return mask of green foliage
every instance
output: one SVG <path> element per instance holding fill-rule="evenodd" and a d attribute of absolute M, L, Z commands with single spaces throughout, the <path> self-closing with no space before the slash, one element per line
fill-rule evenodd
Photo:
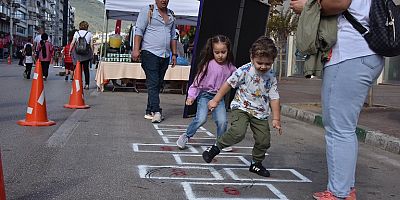
<path fill-rule="evenodd" d="M 284 42 L 290 33 L 295 32 L 297 28 L 298 20 L 298 15 L 293 12 L 292 10 L 288 9 L 285 11 L 278 6 L 282 6 L 283 0 L 273 0 L 271 1 L 270 2 L 271 6 L 271 10 L 267 26 L 267 35 L 268 35 L 273 38 L 277 41 Z"/>

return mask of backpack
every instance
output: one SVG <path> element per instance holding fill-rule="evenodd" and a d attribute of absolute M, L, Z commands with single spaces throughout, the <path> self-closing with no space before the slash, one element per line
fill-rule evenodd
<path fill-rule="evenodd" d="M 79 34 L 79 31 L 77 31 L 77 32 L 79 36 L 75 50 L 77 54 L 82 55 L 88 55 L 90 51 L 90 46 L 87 42 L 85 36 L 86 36 L 88 32 L 87 31 L 83 37 Z"/>
<path fill-rule="evenodd" d="M 347 20 L 351 23 L 354 28 L 361 33 L 361 34 L 366 40 L 370 48 L 376 53 L 383 56 L 390 57 L 400 55 L 400 7 L 396 6 L 392 0 L 371 0 L 371 6 L 369 16 L 370 21 L 369 26 L 370 26 L 369 31 L 363 26 L 346 10 L 343 14 Z"/>

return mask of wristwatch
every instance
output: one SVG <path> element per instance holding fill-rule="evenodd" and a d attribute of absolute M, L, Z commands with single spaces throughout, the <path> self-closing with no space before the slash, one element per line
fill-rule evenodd
<path fill-rule="evenodd" d="M 172 56 L 178 57 L 178 54 L 172 54 Z"/>

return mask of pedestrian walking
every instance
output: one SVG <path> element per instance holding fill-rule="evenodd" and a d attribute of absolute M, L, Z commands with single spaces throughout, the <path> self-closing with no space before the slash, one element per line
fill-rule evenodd
<path fill-rule="evenodd" d="M 180 136 L 176 143 L 179 148 L 183 149 L 190 138 L 194 136 L 198 128 L 199 128 L 207 121 L 208 109 L 208 103 L 215 95 L 226 80 L 237 68 L 233 65 L 234 57 L 231 48 L 231 43 L 228 37 L 222 35 L 218 35 L 208 39 L 206 44 L 201 53 L 200 57 L 200 61 L 197 67 L 197 73 L 195 79 L 189 88 L 188 92 L 188 96 L 186 100 L 186 105 L 192 105 L 197 97 L 197 110 L 196 115 L 192 122 L 189 125 L 185 133 Z M 225 104 L 223 98 L 212 112 L 213 119 L 217 127 L 217 138 L 221 137 L 225 132 L 227 128 L 227 121 Z M 231 148 L 223 150 L 231 150 Z"/>
<path fill-rule="evenodd" d="M 41 62 L 43 74 L 44 81 L 46 81 L 48 76 L 48 72 L 50 63 L 54 54 L 54 51 L 52 43 L 49 41 L 48 40 L 48 35 L 45 33 L 44 32 L 41 36 L 41 40 L 38 45 L 36 51 L 39 52 L 38 57 Z"/>
<path fill-rule="evenodd" d="M 72 42 L 71 41 L 70 52 L 75 49 L 75 54 L 77 61 L 80 61 L 80 63 L 83 69 L 85 78 L 85 84 L 84 89 L 88 90 L 89 89 L 90 77 L 89 65 L 91 60 L 93 56 L 93 46 L 92 37 L 93 37 L 92 33 L 88 30 L 89 26 L 88 22 L 82 20 L 79 24 L 79 30 L 75 32 Z"/>
<path fill-rule="evenodd" d="M 37 47 L 42 39 L 41 40 L 41 36 L 44 32 L 45 34 L 45 28 L 43 27 L 41 27 L 37 29 L 37 33 L 38 32 L 36 36 L 33 41 L 33 47 L 36 52 L 35 53 L 36 58 L 38 58 L 39 54 L 39 51 L 37 51 Z"/>
<path fill-rule="evenodd" d="M 33 51 L 32 44 L 28 43 L 26 44 L 25 45 L 23 50 L 24 58 L 25 69 L 24 74 L 24 78 L 29 79 L 30 79 L 31 74 L 31 70 L 34 62 L 33 53 Z"/>
<path fill-rule="evenodd" d="M 168 67 L 170 55 L 172 56 L 171 63 L 173 68 L 175 66 L 177 57 L 176 44 L 177 37 L 175 33 L 175 19 L 173 11 L 167 8 L 169 0 L 155 0 L 155 5 L 151 4 L 141 9 L 137 19 L 134 40 L 134 46 L 132 52 L 132 59 L 137 62 L 140 56 L 141 60 L 141 64 L 146 76 L 146 85 L 148 92 L 148 100 L 145 115 L 145 119 L 151 119 L 153 123 L 160 123 L 163 119 L 162 114 L 162 110 L 160 107 L 160 101 L 159 94 L 164 82 L 164 77 Z M 140 43 L 142 49 L 140 50 Z"/>
<path fill-rule="evenodd" d="M 355 132 L 361 110 L 367 95 L 369 89 L 382 71 L 384 62 L 383 57 L 378 55 L 370 49 L 366 41 L 363 37 L 349 22 L 341 13 L 346 10 L 356 18 L 363 26 L 368 27 L 368 21 L 371 4 L 371 0 L 359 0 L 357 1 L 345 0 L 336 2 L 330 1 L 320 1 L 321 11 L 321 15 L 338 15 L 338 31 L 336 44 L 333 46 L 330 61 L 326 62 L 323 69 L 322 98 L 322 108 L 323 122 L 325 131 L 326 151 L 328 171 L 328 182 L 326 191 L 314 193 L 313 197 L 318 200 L 335 200 L 339 199 L 356 200 L 355 179 L 355 174 L 358 150 L 358 140 Z M 295 12 L 300 13 L 303 9 L 305 5 L 305 1 L 298 2 L 292 0 L 291 7 Z"/>
<path fill-rule="evenodd" d="M 67 45 L 63 48 L 63 52 L 65 71 L 65 79 L 67 82 L 69 78 L 69 74 L 71 76 L 71 80 L 73 80 L 74 71 L 75 67 L 73 63 L 73 59 L 72 58 L 70 48 L 71 50 L 71 45 L 75 32 L 75 30 L 73 30 L 68 33 L 68 41 Z"/>
<path fill-rule="evenodd" d="M 270 132 L 268 120 L 272 108 L 272 126 L 277 129 L 281 135 L 280 106 L 279 95 L 277 85 L 277 80 L 274 72 L 271 68 L 277 55 L 277 49 L 273 41 L 267 37 L 262 36 L 253 43 L 250 49 L 250 54 L 251 62 L 244 65 L 236 70 L 221 87 L 216 95 L 208 103 L 209 109 L 213 111 L 223 99 L 225 94 L 229 92 L 231 88 L 237 88 L 235 96 L 231 103 L 232 115 L 232 120 L 230 128 L 217 140 L 216 144 L 206 149 L 202 155 L 205 162 L 210 163 L 215 156 L 219 154 L 221 149 L 231 146 L 243 140 L 249 124 L 252 131 L 255 142 L 252 152 L 252 159 L 249 171 L 265 177 L 269 177 L 271 173 L 261 164 L 265 157 L 266 150 L 270 147 Z"/>

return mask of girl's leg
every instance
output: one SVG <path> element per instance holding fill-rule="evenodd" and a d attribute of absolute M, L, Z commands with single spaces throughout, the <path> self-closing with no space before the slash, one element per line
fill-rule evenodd
<path fill-rule="evenodd" d="M 89 72 L 90 74 L 89 67 L 89 60 L 85 60 L 87 61 L 82 61 L 81 64 L 84 72 L 85 80 L 85 85 L 89 85 L 90 80 L 90 76 Z"/>
<path fill-rule="evenodd" d="M 207 120 L 208 110 L 208 103 L 210 99 L 207 94 L 208 93 L 203 93 L 199 95 L 197 103 L 197 110 L 196 115 L 192 122 L 189 125 L 186 131 L 186 135 L 188 138 L 193 137 L 193 136 L 196 132 L 198 128 L 202 126 Z"/>
<path fill-rule="evenodd" d="M 215 123 L 217 127 L 217 138 L 221 137 L 225 132 L 227 128 L 227 118 L 225 105 L 224 100 L 221 100 L 215 109 L 213 110 L 212 115 Z"/>
<path fill-rule="evenodd" d="M 27 63 L 25 64 L 26 66 L 26 71 L 27 79 L 30 79 L 31 71 L 33 63 Z"/>

